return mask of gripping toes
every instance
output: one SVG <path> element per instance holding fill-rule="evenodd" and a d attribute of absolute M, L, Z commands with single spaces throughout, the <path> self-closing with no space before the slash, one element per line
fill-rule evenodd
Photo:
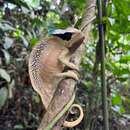
<path fill-rule="evenodd" d="M 69 77 L 72 78 L 77 81 L 79 80 L 79 74 L 78 73 L 73 71 L 74 70 L 69 70 L 71 71 L 66 71 L 69 73 Z"/>
<path fill-rule="evenodd" d="M 72 63 L 69 63 L 68 67 L 69 67 L 74 70 L 78 72 L 80 72 L 79 67 Z"/>
<path fill-rule="evenodd" d="M 79 80 L 79 75 L 76 71 L 75 73 L 74 70 L 69 70 L 69 71 L 61 73 L 56 74 L 57 77 L 66 78 L 72 78 L 77 81 Z"/>

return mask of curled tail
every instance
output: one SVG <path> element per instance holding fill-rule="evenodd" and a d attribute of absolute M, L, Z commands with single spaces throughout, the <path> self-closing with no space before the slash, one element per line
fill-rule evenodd
<path fill-rule="evenodd" d="M 77 108 L 79 110 L 80 114 L 78 118 L 79 119 L 77 119 L 74 121 L 64 121 L 63 127 L 64 126 L 65 127 L 67 127 L 71 128 L 76 126 L 82 121 L 84 114 L 83 115 L 83 110 L 81 106 L 77 104 L 73 104 L 71 107 L 71 110 L 73 108 Z"/>

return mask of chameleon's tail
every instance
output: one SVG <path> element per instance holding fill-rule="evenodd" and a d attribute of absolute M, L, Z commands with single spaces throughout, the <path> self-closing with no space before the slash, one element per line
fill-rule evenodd
<path fill-rule="evenodd" d="M 43 130 L 41 129 L 47 130 L 51 130 L 61 117 L 67 112 L 71 105 L 73 106 L 70 108 L 74 107 L 78 108 L 80 112 L 80 115 L 78 119 L 74 121 L 70 122 L 69 121 L 65 121 L 63 125 L 65 127 L 73 127 L 77 125 L 82 121 L 84 114 L 83 115 L 83 110 L 81 106 L 77 104 L 73 104 L 75 97 L 75 92 L 72 96 L 72 98 L 70 100 L 63 109 L 64 110 L 60 110 L 62 111 L 60 112 L 56 115 L 57 116 L 53 118 L 51 122 L 50 121 L 46 127 L 44 127 L 45 123 L 44 120 L 45 122 L 44 118 L 46 117 L 44 117 L 42 122 L 41 123 L 39 128 L 37 129 L 39 130 Z"/>
<path fill-rule="evenodd" d="M 71 107 L 72 110 L 73 107 L 78 109 L 80 113 L 79 117 L 77 117 L 79 118 L 74 121 L 65 121 L 63 125 L 64 127 L 68 127 L 71 128 L 76 126 L 82 121 L 84 114 L 83 115 L 83 110 L 81 106 L 77 104 L 73 104 Z"/>

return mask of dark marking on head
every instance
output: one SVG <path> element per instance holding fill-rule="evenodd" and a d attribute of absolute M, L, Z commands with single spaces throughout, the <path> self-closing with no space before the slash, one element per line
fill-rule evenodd
<path fill-rule="evenodd" d="M 68 32 L 67 32 L 63 34 L 53 34 L 51 35 L 56 36 L 62 39 L 63 40 L 67 40 L 68 42 L 71 38 L 73 34 L 74 33 Z"/>

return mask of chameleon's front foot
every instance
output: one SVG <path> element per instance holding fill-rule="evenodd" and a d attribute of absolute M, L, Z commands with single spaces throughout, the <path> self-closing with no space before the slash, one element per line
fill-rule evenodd
<path fill-rule="evenodd" d="M 66 49 L 60 54 L 59 59 L 59 61 L 65 65 L 66 67 L 71 68 L 71 69 L 76 71 L 79 72 L 80 71 L 78 66 L 77 66 L 73 63 L 68 60 L 70 60 L 70 56 L 69 51 L 70 50 Z"/>
<path fill-rule="evenodd" d="M 73 71 L 74 70 L 69 70 L 69 71 L 61 73 L 56 74 L 57 77 L 66 78 L 72 78 L 77 81 L 79 80 L 79 74 L 78 73 Z"/>
<path fill-rule="evenodd" d="M 73 70 L 77 71 L 79 74 L 80 70 L 79 67 L 74 64 L 74 63 L 69 62 L 67 63 L 66 61 L 66 66 L 72 69 Z"/>

